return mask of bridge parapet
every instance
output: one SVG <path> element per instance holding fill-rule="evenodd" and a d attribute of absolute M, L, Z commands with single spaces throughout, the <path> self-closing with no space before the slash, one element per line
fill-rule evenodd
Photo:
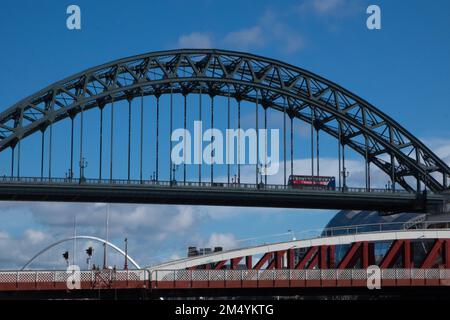
<path fill-rule="evenodd" d="M 228 289 L 262 288 L 349 287 L 366 287 L 372 275 L 365 269 L 329 269 L 299 270 L 286 269 L 282 270 L 153 270 L 150 275 L 147 270 L 130 270 L 114 271 L 110 270 L 96 271 L 82 271 L 80 277 L 80 290 L 97 290 L 144 289 L 157 290 L 184 289 L 188 290 L 217 288 Z M 0 293 L 10 292 L 67 291 L 67 281 L 69 274 L 65 271 L 0 271 Z M 450 269 L 380 269 L 380 285 L 383 287 L 450 286 Z"/>
<path fill-rule="evenodd" d="M 0 291 L 21 291 L 44 290 L 68 290 L 67 281 L 71 281 L 72 272 L 62 271 L 45 271 L 0 271 Z M 149 274 L 147 270 L 102 270 L 96 271 L 81 271 L 79 275 L 80 285 L 80 289 L 122 289 L 147 288 L 149 283 Z"/>
<path fill-rule="evenodd" d="M 330 269 L 298 270 L 287 269 L 283 270 L 156 270 L 151 273 L 151 287 L 155 289 L 195 289 L 218 288 L 281 288 L 322 287 L 367 287 L 372 275 L 367 269 Z M 385 287 L 402 286 L 450 286 L 450 269 L 380 269 L 380 285 Z"/>

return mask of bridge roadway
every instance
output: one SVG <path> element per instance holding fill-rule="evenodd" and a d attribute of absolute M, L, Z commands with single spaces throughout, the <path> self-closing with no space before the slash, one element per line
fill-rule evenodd
<path fill-rule="evenodd" d="M 236 184 L 201 182 L 178 182 L 143 180 L 114 180 L 51 178 L 36 178 L 24 177 L 18 178 L 0 177 L 0 200 L 87 202 L 133 203 L 234 206 L 330 209 L 375 210 L 385 212 L 423 212 L 438 211 L 443 207 L 446 197 L 443 195 L 430 193 L 426 195 L 397 190 L 354 188 L 338 188 L 330 190 L 318 189 L 294 189 L 288 186 L 280 185 L 247 184 L 247 183 Z"/>

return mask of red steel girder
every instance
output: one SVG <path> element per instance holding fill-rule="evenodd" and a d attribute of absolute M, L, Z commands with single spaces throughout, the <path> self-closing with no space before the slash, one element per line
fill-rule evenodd
<path fill-rule="evenodd" d="M 433 245 L 433 246 L 427 255 L 422 263 L 421 268 L 431 268 L 435 263 L 436 259 L 441 251 L 444 240 L 440 239 L 436 239 Z"/>
<path fill-rule="evenodd" d="M 303 258 L 298 263 L 295 267 L 295 269 L 304 269 L 307 263 L 308 263 L 312 256 L 316 254 L 318 250 L 318 248 L 316 247 L 309 247 L 307 251 Z"/>
<path fill-rule="evenodd" d="M 338 265 L 338 269 L 344 269 L 351 265 L 353 265 L 356 260 L 360 257 L 360 252 L 361 242 L 356 242 L 352 244 L 350 248 L 344 256 L 343 258 Z"/>

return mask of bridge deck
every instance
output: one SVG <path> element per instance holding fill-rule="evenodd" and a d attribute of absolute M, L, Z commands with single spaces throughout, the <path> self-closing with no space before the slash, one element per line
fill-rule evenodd
<path fill-rule="evenodd" d="M 445 197 L 437 194 L 419 195 L 402 191 L 396 191 L 381 189 L 348 188 L 342 189 L 294 189 L 288 186 L 275 185 L 209 183 L 154 181 L 124 180 L 71 179 L 55 178 L 50 179 L 32 178 L 13 178 L 5 177 L 0 179 L 0 200 L 48 201 L 91 202 L 135 203 L 236 206 L 299 208 L 373 210 L 390 212 L 415 211 L 426 211 L 428 207 L 443 206 Z"/>

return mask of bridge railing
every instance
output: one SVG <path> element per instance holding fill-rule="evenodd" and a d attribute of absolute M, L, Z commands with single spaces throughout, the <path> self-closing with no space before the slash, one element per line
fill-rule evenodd
<path fill-rule="evenodd" d="M 24 177 L 18 177 L 2 176 L 0 179 L 0 184 L 54 184 L 77 185 L 106 185 L 108 186 L 121 185 L 141 187 L 160 187 L 183 188 L 210 188 L 225 189 L 259 190 L 282 191 L 297 192 L 312 191 L 349 193 L 374 193 L 409 194 L 411 193 L 403 189 L 379 188 L 370 188 L 338 187 L 334 188 L 314 186 L 297 186 L 294 188 L 288 185 L 279 184 L 247 183 L 207 182 L 180 181 L 144 180 L 112 179 L 73 178 Z"/>
<path fill-rule="evenodd" d="M 343 235 L 347 235 L 378 232 L 389 231 L 414 230 L 414 228 L 419 229 L 425 229 L 420 226 L 425 222 L 425 217 L 417 219 L 412 222 L 388 222 L 382 223 L 362 224 L 356 225 L 344 226 L 325 228 L 320 230 L 316 230 L 318 233 L 317 237 L 325 237 Z M 432 224 L 440 223 L 449 224 L 448 222 L 443 221 L 441 222 L 437 221 Z"/>
<path fill-rule="evenodd" d="M 342 226 L 326 228 L 311 229 L 300 231 L 293 231 L 277 234 L 265 235 L 257 237 L 240 239 L 235 240 L 243 247 L 247 247 L 261 245 L 283 241 L 302 240 L 310 240 L 318 238 L 348 235 L 353 235 L 366 233 L 381 232 L 416 230 L 430 230 L 425 226 L 441 224 L 441 226 L 438 230 L 442 230 L 442 225 L 450 229 L 450 223 L 447 221 L 435 221 L 429 222 L 425 221 L 425 217 L 421 217 L 409 222 L 395 222 L 377 223 Z"/>
<path fill-rule="evenodd" d="M 78 276 L 81 283 L 90 287 L 96 286 L 103 287 L 120 284 L 125 286 L 128 284 L 135 286 L 147 285 L 149 280 L 149 274 L 148 270 L 109 270 L 104 270 L 80 271 L 79 275 L 66 271 L 0 271 L 0 289 L 29 288 L 56 288 L 65 287 L 68 281 L 77 280 Z"/>
<path fill-rule="evenodd" d="M 173 283 L 176 285 L 184 282 L 184 285 L 191 285 L 195 282 L 213 282 L 254 281 L 256 282 L 265 281 L 338 281 L 342 280 L 357 281 L 362 281 L 366 282 L 368 278 L 372 279 L 372 272 L 369 272 L 365 269 L 333 269 L 321 270 L 322 269 L 304 270 L 276 269 L 278 270 L 154 270 L 151 274 L 151 280 L 156 287 L 160 283 Z M 450 285 L 450 269 L 380 269 L 380 280 L 436 280 L 441 281 L 441 285 Z"/>

